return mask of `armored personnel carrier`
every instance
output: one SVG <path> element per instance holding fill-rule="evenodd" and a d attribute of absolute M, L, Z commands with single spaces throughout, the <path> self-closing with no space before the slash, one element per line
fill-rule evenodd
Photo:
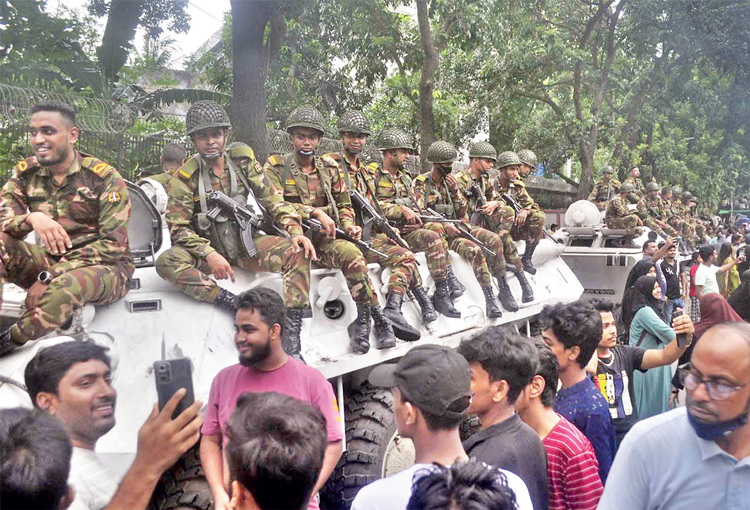
<path fill-rule="evenodd" d="M 114 471 L 125 472 L 136 452 L 137 434 L 157 398 L 152 363 L 161 358 L 162 339 L 167 344 L 167 358 L 187 357 L 192 361 L 195 397 L 207 401 L 212 379 L 222 369 L 237 362 L 233 318 L 223 310 L 191 300 L 158 276 L 153 263 L 160 252 L 168 247 L 169 238 L 163 218 L 167 195 L 158 183 L 147 180 L 139 187 L 130 184 L 132 213 L 129 229 L 130 246 L 137 265 L 130 292 L 121 300 L 106 306 L 87 305 L 76 313 L 71 326 L 53 336 L 33 342 L 0 359 L 0 402 L 3 407 L 32 406 L 23 386 L 23 368 L 40 348 L 72 339 L 97 342 L 110 348 L 113 360 L 113 384 L 118 393 L 115 428 L 98 442 L 97 450 Z M 542 241 L 533 256 L 537 274 L 529 277 L 536 300 L 522 305 L 516 313 L 504 312 L 501 319 L 487 319 L 483 294 L 468 263 L 452 252 L 453 270 L 468 290 L 454 303 L 463 315 L 459 320 L 442 317 L 423 329 L 421 341 L 409 343 L 399 341 L 394 348 L 383 350 L 372 349 L 365 355 L 351 353 L 347 327 L 357 313 L 340 270 L 314 268 L 311 275 L 311 296 L 312 318 L 304 320 L 302 331 L 303 354 L 308 363 L 322 372 L 330 381 L 340 403 L 341 418 L 346 427 L 345 452 L 323 493 L 325 508 L 347 508 L 361 486 L 413 464 L 413 449 L 409 441 L 397 436 L 390 391 L 370 387 L 366 382 L 369 371 L 376 365 L 399 358 L 413 346 L 430 342 L 455 347 L 463 336 L 491 324 L 508 324 L 528 333 L 530 320 L 548 303 L 578 300 L 584 288 L 560 256 L 564 247 L 549 240 Z M 151 505 L 159 509 L 190 508 L 209 509 L 213 503 L 194 448 L 164 476 Z M 268 273 L 251 273 L 236 269 L 236 282 L 219 282 L 235 294 L 252 287 L 265 286 L 281 292 L 281 276 Z M 0 317 L 11 322 L 22 314 L 25 292 L 11 285 L 6 285 Z M 372 264 L 369 272 L 382 303 L 389 270 Z M 412 324 L 420 324 L 420 312 L 414 303 L 407 301 L 402 311 Z M 419 253 L 420 271 L 430 293 L 435 289 L 423 255 Z M 508 279 L 514 294 L 520 296 L 520 287 L 515 278 Z"/>

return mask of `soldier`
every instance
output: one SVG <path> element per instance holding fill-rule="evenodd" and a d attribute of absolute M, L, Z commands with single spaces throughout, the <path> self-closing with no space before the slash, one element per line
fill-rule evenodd
<path fill-rule="evenodd" d="M 508 195 L 522 210 L 516 214 L 513 223 L 505 227 L 510 231 L 514 239 L 525 239 L 525 251 L 521 260 L 524 270 L 533 275 L 537 272 L 532 263 L 532 256 L 540 240 L 544 235 L 545 215 L 527 192 L 525 185 L 518 177 L 518 170 L 522 162 L 516 153 L 508 151 L 499 154 L 497 162 L 498 172 L 495 184 L 499 196 Z"/>
<path fill-rule="evenodd" d="M 698 200 L 696 196 L 692 196 L 689 201 L 689 213 L 691 218 L 694 223 L 696 236 L 697 236 L 699 244 L 702 244 L 704 239 L 706 238 L 707 230 L 704 221 L 700 217 L 697 206 L 698 204 Z"/>
<path fill-rule="evenodd" d="M 419 331 L 410 326 L 402 314 L 401 309 L 404 297 L 411 287 L 421 308 L 423 322 L 428 323 L 437 319 L 437 315 L 423 288 L 413 252 L 397 244 L 382 232 L 372 232 L 370 238 L 373 248 L 387 255 L 382 257 L 370 251 L 363 253 L 368 261 L 392 268 L 387 287 L 387 299 L 383 312 L 395 327 L 398 337 L 408 341 L 418 340 L 421 336 Z M 338 125 L 343 150 L 338 153 L 328 154 L 342 167 L 345 182 L 348 189 L 357 191 L 381 216 L 385 217 L 378 202 L 375 187 L 375 170 L 364 165 L 360 157 L 368 137 L 371 133 L 369 121 L 362 112 L 350 110 L 344 113 L 339 120 Z M 364 224 L 361 210 L 355 205 L 357 223 L 361 228 Z"/>
<path fill-rule="evenodd" d="M 690 204 L 693 197 L 689 191 L 684 191 L 681 198 L 683 218 L 689 227 L 690 238 L 694 244 L 699 245 L 701 244 L 701 239 L 698 234 L 698 224 L 697 219 L 693 217 Z"/>
<path fill-rule="evenodd" d="M 293 205 L 298 214 L 304 219 L 317 219 L 326 231 L 314 236 L 319 262 L 327 267 L 340 269 L 343 273 L 352 298 L 357 308 L 357 318 L 349 326 L 350 344 L 355 352 L 366 353 L 370 347 L 371 320 L 375 322 L 377 348 L 386 348 L 395 345 L 393 328 L 380 307 L 368 274 L 367 261 L 355 245 L 345 240 L 335 238 L 335 229 L 339 228 L 355 239 L 361 237 L 361 228 L 355 224 L 355 216 L 345 182 L 343 172 L 336 161 L 326 155 L 316 157 L 315 152 L 320 138 L 325 132 L 323 115 L 313 107 L 305 105 L 297 108 L 289 114 L 286 131 L 290 133 L 295 151 L 281 156 L 271 155 L 263 168 L 280 195 Z"/>
<path fill-rule="evenodd" d="M 607 205 L 605 217 L 605 222 L 608 228 L 613 229 L 625 229 L 625 236 L 621 239 L 620 247 L 625 248 L 637 248 L 632 239 L 639 236 L 641 232 L 637 227 L 643 224 L 636 214 L 632 214 L 628 209 L 628 195 L 634 192 L 633 185 L 627 181 L 620 187 L 620 193 L 611 198 Z"/>
<path fill-rule="evenodd" d="M 444 141 L 436 141 L 427 150 L 427 161 L 432 164 L 432 171 L 417 176 L 413 183 L 413 192 L 420 209 L 431 208 L 446 218 L 460 220 L 468 225 L 467 202 L 457 183 L 455 176 L 451 175 L 452 165 L 457 157 L 457 152 L 454 146 Z M 497 318 L 503 315 L 495 300 L 491 276 L 482 248 L 474 242 L 461 236 L 457 227 L 448 223 L 444 225 L 449 247 L 470 262 L 484 295 L 486 303 L 486 311 L 488 318 Z M 496 236 L 487 247 L 496 253 L 498 258 L 502 257 L 502 244 Z"/>
<path fill-rule="evenodd" d="M 629 171 L 629 175 L 622 184 L 626 182 L 631 184 L 634 188 L 634 196 L 630 200 L 634 203 L 640 198 L 644 195 L 644 187 L 642 182 L 640 178 L 640 170 L 638 166 L 632 166 Z"/>
<path fill-rule="evenodd" d="M 210 303 L 233 314 L 236 310 L 236 295 L 218 286 L 215 280 L 234 279 L 233 265 L 251 271 L 260 270 L 281 273 L 286 314 L 283 330 L 284 348 L 289 355 L 302 360 L 300 335 L 303 317 L 309 314 L 310 261 L 317 257 L 313 245 L 303 234 L 299 219 L 292 206 L 275 193 L 271 183 L 254 157 L 253 150 L 243 144 L 227 152 L 225 146 L 231 124 L 223 107 L 212 101 L 198 101 L 189 108 L 186 117 L 186 130 L 198 152 L 179 169 L 169 183 L 166 219 L 170 230 L 172 246 L 156 260 L 157 273 L 193 299 Z M 263 207 L 290 239 L 254 232 L 253 239 L 259 253 L 251 257 L 243 247 L 240 238 L 240 227 L 234 219 L 221 214 L 213 220 L 210 216 L 207 195 L 212 191 L 220 191 L 242 204 L 254 203 Z M 258 213 L 260 207 L 251 206 Z"/>
<path fill-rule="evenodd" d="M 665 231 L 657 221 L 651 214 L 647 205 L 646 196 L 639 198 L 636 205 L 635 213 L 644 225 L 666 240 L 668 236 Z M 649 182 L 646 187 L 647 193 L 648 191 L 649 185 L 654 185 L 658 187 L 657 183 Z"/>
<path fill-rule="evenodd" d="M 163 147 L 160 162 L 162 173 L 144 177 L 157 182 L 167 189 L 167 184 L 175 172 L 184 164 L 186 155 L 186 150 L 181 144 L 175 143 L 168 143 Z"/>
<path fill-rule="evenodd" d="M 502 227 L 512 224 L 515 215 L 514 210 L 501 199 L 489 177 L 489 173 L 497 159 L 495 147 L 486 142 L 479 142 L 471 145 L 469 153 L 470 165 L 467 171 L 461 173 L 456 177 L 459 185 L 467 198 L 469 219 L 474 226 L 472 234 L 487 244 L 495 245 L 497 241 L 493 238 L 498 236 L 503 247 L 503 254 L 488 262 L 498 283 L 500 301 L 505 309 L 513 312 L 519 309 L 507 282 L 505 261 L 515 266 L 515 272 L 523 292 L 522 299 L 524 303 L 533 301 L 533 292 L 525 276 L 515 244 L 508 229 Z"/>
<path fill-rule="evenodd" d="M 405 132 L 395 128 L 387 128 L 380 133 L 379 142 L 383 163 L 382 170 L 376 166 L 376 191 L 379 202 L 386 218 L 394 223 L 401 232 L 405 241 L 415 250 L 424 252 L 430 274 L 435 282 L 436 288 L 432 298 L 432 302 L 436 311 L 447 317 L 460 318 L 461 314 L 453 305 L 451 298 L 460 296 L 465 289 L 455 277 L 451 271 L 448 242 L 443 224 L 435 222 L 422 223 L 419 207 L 412 191 L 412 178 L 403 165 L 413 149 Z M 461 293 L 451 296 L 451 277 L 460 287 L 455 287 Z"/>
<path fill-rule="evenodd" d="M 30 341 L 55 331 L 71 319 L 75 310 L 86 303 L 107 304 L 122 298 L 129 290 L 134 267 L 128 244 L 127 228 L 130 216 L 130 202 L 126 183 L 115 169 L 106 163 L 74 149 L 79 135 L 74 109 L 65 103 L 43 102 L 30 107 L 30 142 L 35 156 L 18 163 L 0 194 L 0 291 L 5 280 L 27 289 L 26 308 L 20 320 L 0 335 L 0 356 Z M 27 243 L 22 240 L 32 231 L 43 246 Z"/>
<path fill-rule="evenodd" d="M 645 199 L 645 204 L 648 214 L 668 237 L 676 237 L 679 233 L 666 223 L 669 219 L 665 205 L 660 195 L 660 186 L 655 182 L 648 182 L 645 187 L 646 194 Z"/>
<path fill-rule="evenodd" d="M 682 202 L 683 193 L 679 186 L 675 186 L 672 190 L 672 199 L 670 205 L 673 216 L 670 225 L 680 232 L 688 248 L 692 251 L 694 238 L 694 233 L 690 224 L 687 220 L 687 211 Z"/>
<path fill-rule="evenodd" d="M 608 202 L 614 195 L 618 194 L 621 184 L 619 180 L 613 178 L 614 171 L 613 167 L 609 165 L 605 165 L 602 170 L 602 181 L 596 182 L 587 200 L 595 203 L 600 211 L 605 210 Z"/>
<path fill-rule="evenodd" d="M 517 153 L 520 160 L 521 160 L 522 164 L 519 169 L 519 175 L 522 180 L 526 180 L 527 177 L 533 172 L 535 173 L 538 169 L 538 162 L 537 157 L 535 153 L 529 149 L 523 149 Z"/>

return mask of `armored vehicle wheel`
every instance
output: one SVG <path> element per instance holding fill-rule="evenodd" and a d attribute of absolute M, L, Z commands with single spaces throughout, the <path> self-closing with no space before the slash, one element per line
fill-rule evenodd
<path fill-rule="evenodd" d="M 346 403 L 346 424 L 347 450 L 343 455 L 322 493 L 323 507 L 330 510 L 340 510 L 349 509 L 353 500 L 360 488 L 378 479 L 391 475 L 409 467 L 413 464 L 415 452 L 412 442 L 399 436 L 393 410 L 393 396 L 389 390 L 365 384 L 349 396 Z"/>
<path fill-rule="evenodd" d="M 175 465 L 164 473 L 157 486 L 149 506 L 149 510 L 211 510 L 213 506 L 213 498 L 200 461 L 197 443 L 193 448 L 183 455 Z"/>

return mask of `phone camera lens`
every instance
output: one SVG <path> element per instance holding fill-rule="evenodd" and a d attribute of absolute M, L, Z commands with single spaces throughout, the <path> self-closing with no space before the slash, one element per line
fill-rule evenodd
<path fill-rule="evenodd" d="M 168 369 L 167 365 L 165 364 L 160 364 L 157 370 L 161 373 L 166 373 Z"/>

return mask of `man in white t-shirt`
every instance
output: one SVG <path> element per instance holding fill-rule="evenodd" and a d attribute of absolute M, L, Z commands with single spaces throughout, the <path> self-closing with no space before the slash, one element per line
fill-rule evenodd
<path fill-rule="evenodd" d="M 198 413 L 202 404 L 198 400 L 174 419 L 170 418 L 185 393 L 184 389 L 179 390 L 160 412 L 155 404 L 151 414 L 139 431 L 137 452 L 134 462 L 121 481 L 104 465 L 95 452 L 96 441 L 115 426 L 116 391 L 111 385 L 110 359 L 106 348 L 92 342 L 69 341 L 41 349 L 27 365 L 24 375 L 29 394 L 36 407 L 60 419 L 74 446 L 68 483 L 73 487 L 75 496 L 69 509 L 76 510 L 126 509 L 131 510 L 145 510 L 160 476 L 199 440 L 202 418 Z"/>
<path fill-rule="evenodd" d="M 391 388 L 394 396 L 394 412 L 400 436 L 413 440 L 416 452 L 415 465 L 394 475 L 374 482 L 362 488 L 352 503 L 351 510 L 405 510 L 411 496 L 414 476 L 424 473 L 435 463 L 448 467 L 458 461 L 467 461 L 468 457 L 462 446 L 458 428 L 469 406 L 471 398 L 471 378 L 469 365 L 465 358 L 451 349 L 436 345 L 422 345 L 412 349 L 396 363 L 377 366 L 369 375 L 369 382 L 376 386 Z M 507 478 L 509 487 L 514 491 L 519 510 L 533 510 L 530 495 L 523 481 L 515 474 L 499 469 Z"/>
<path fill-rule="evenodd" d="M 703 295 L 720 292 L 716 276 L 717 272 L 723 273 L 727 271 L 739 262 L 739 259 L 735 259 L 731 262 L 720 267 L 713 265 L 717 257 L 717 253 L 713 245 L 705 245 L 698 250 L 703 262 L 698 268 L 695 275 L 695 282 L 696 296 L 699 300 Z"/>

